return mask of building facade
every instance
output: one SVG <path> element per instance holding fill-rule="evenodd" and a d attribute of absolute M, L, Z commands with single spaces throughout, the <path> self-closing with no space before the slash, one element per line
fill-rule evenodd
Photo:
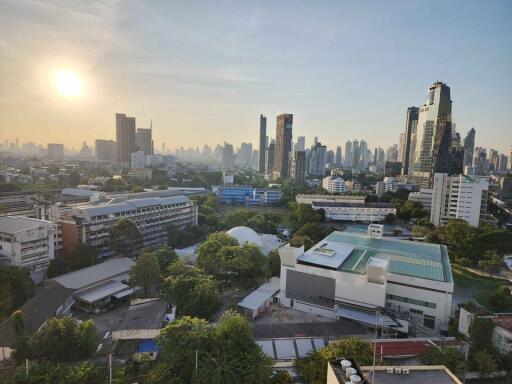
<path fill-rule="evenodd" d="M 405 123 L 405 127 L 403 143 L 402 157 L 398 160 L 402 162 L 402 174 L 406 176 L 409 172 L 409 169 L 413 153 L 411 143 L 414 143 L 415 137 L 418 121 L 419 108 L 414 106 L 408 108 L 406 114 Z"/>
<path fill-rule="evenodd" d="M 166 244 L 167 240 L 166 226 L 171 223 L 181 229 L 197 223 L 198 214 L 196 205 L 187 196 L 171 196 L 173 197 L 129 199 L 119 203 L 90 205 L 75 207 L 71 212 L 64 215 L 61 220 L 63 247 L 66 254 L 71 254 L 79 243 L 91 245 L 98 250 L 100 257 L 106 257 L 114 254 L 109 245 L 109 229 L 121 219 L 125 218 L 135 222 L 143 238 L 143 246 L 147 247 Z"/>
<path fill-rule="evenodd" d="M 135 139 L 135 144 L 138 150 L 143 151 L 145 155 L 149 155 L 153 154 L 153 149 L 152 128 L 138 128 L 136 132 Z"/>
<path fill-rule="evenodd" d="M 343 193 L 347 192 L 347 188 L 346 187 L 345 182 L 341 177 L 331 176 L 326 176 L 322 181 L 322 188 L 326 190 L 327 192 L 332 193 Z"/>
<path fill-rule="evenodd" d="M 219 203 L 224 204 L 237 204 L 249 206 L 252 205 L 259 205 L 263 206 L 280 204 L 282 196 L 282 192 L 281 189 L 275 188 L 255 188 L 251 186 L 244 186 L 236 185 L 230 186 L 224 185 L 226 186 L 217 186 L 216 191 Z"/>
<path fill-rule="evenodd" d="M 280 290 L 280 304 L 301 311 L 335 319 L 346 318 L 361 322 L 375 327 L 377 311 L 382 315 L 380 324 L 385 328 L 399 332 L 413 335 L 424 330 L 435 332 L 447 330 L 452 305 L 453 281 L 447 248 L 443 245 L 413 242 L 382 237 L 382 225 L 370 225 L 367 234 L 347 232 L 334 232 L 306 252 L 301 248 L 295 248 L 288 245 L 279 249 L 281 261 Z"/>
<path fill-rule="evenodd" d="M 264 115 L 260 115 L 260 120 L 259 143 L 259 161 L 258 166 L 259 164 L 258 170 L 261 174 L 265 173 L 265 158 L 267 146 L 267 138 L 266 131 L 267 119 Z"/>
<path fill-rule="evenodd" d="M 279 178 L 284 179 L 288 178 L 289 164 L 289 155 L 291 151 L 292 136 L 293 116 L 292 114 L 283 114 L 278 116 L 277 115 L 276 137 L 273 179 Z"/>
<path fill-rule="evenodd" d="M 49 221 L 17 216 L 0 217 L 0 260 L 8 264 L 29 270 L 34 281 L 38 283 L 42 282 L 46 271 L 55 254 L 55 239 L 57 232 L 56 225 Z"/>
<path fill-rule="evenodd" d="M 392 204 L 382 203 L 364 203 L 324 202 L 313 201 L 312 208 L 317 211 L 323 209 L 325 213 L 325 218 L 329 220 L 338 221 L 363 222 L 364 223 L 383 222 L 389 214 L 396 215 L 396 209 Z"/>
<path fill-rule="evenodd" d="M 135 117 L 129 117 L 124 114 L 116 113 L 116 157 L 118 162 L 125 163 L 129 163 L 130 159 L 130 154 L 135 151 L 136 147 L 135 139 L 136 133 L 136 124 Z"/>
<path fill-rule="evenodd" d="M 52 143 L 48 143 L 47 146 L 47 150 L 48 158 L 54 160 L 62 160 L 64 156 L 64 145 L 62 144 Z"/>
<path fill-rule="evenodd" d="M 95 154 L 96 160 L 113 162 L 116 161 L 116 145 L 115 141 L 111 140 L 106 140 L 96 139 L 95 142 Z"/>
<path fill-rule="evenodd" d="M 431 208 L 431 222 L 436 226 L 440 226 L 445 224 L 451 219 L 461 219 L 468 222 L 472 226 L 477 227 L 485 218 L 489 188 L 489 177 L 470 176 L 466 175 L 451 176 L 443 173 L 435 173 L 434 180 Z"/>
<path fill-rule="evenodd" d="M 305 180 L 306 170 L 306 151 L 294 151 L 290 160 L 290 178 L 299 184 L 304 184 Z"/>

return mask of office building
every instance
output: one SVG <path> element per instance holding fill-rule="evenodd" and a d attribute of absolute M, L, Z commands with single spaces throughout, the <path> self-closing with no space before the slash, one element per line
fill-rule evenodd
<path fill-rule="evenodd" d="M 146 164 L 146 159 L 145 152 L 141 150 L 134 152 L 131 154 L 131 158 L 130 165 L 132 169 L 137 168 L 145 168 Z"/>
<path fill-rule="evenodd" d="M 116 145 L 115 141 L 111 140 L 106 140 L 96 139 L 95 142 L 95 154 L 96 160 L 113 162 L 116 161 Z"/>
<path fill-rule="evenodd" d="M 234 168 L 235 161 L 234 150 L 233 145 L 225 142 L 222 151 L 222 163 L 223 167 L 230 169 Z"/>
<path fill-rule="evenodd" d="M 345 144 L 345 151 L 344 166 L 348 168 L 352 167 L 353 163 L 353 158 L 352 145 L 351 141 L 347 141 Z"/>
<path fill-rule="evenodd" d="M 272 139 L 266 151 L 266 156 L 265 160 L 266 162 L 265 167 L 266 171 L 266 175 L 271 178 L 273 173 L 274 168 L 275 152 L 275 143 L 274 139 Z"/>
<path fill-rule="evenodd" d="M 57 228 L 52 222 L 48 221 L 19 216 L 6 216 L 0 218 L 0 261 L 14 266 L 23 268 L 29 271 L 33 280 L 37 283 L 42 282 L 50 261 L 54 259 L 55 251 L 55 237 L 57 233 Z"/>
<path fill-rule="evenodd" d="M 264 115 L 260 115 L 260 130 L 259 135 L 260 133 L 259 140 L 259 165 L 258 170 L 261 174 L 265 173 L 265 165 L 267 145 L 267 135 L 266 133 L 267 119 Z"/>
<path fill-rule="evenodd" d="M 415 142 L 417 125 L 418 121 L 419 108 L 414 106 L 408 108 L 406 113 L 405 124 L 404 136 L 403 141 L 403 148 L 401 152 L 402 157 L 398 160 L 402 162 L 402 174 L 405 175 L 409 174 L 410 167 L 411 161 L 413 157 L 413 150 Z"/>
<path fill-rule="evenodd" d="M 499 163 L 498 170 L 497 168 L 498 173 L 506 173 L 508 169 L 508 157 L 504 154 L 500 154 L 499 157 Z"/>
<path fill-rule="evenodd" d="M 275 150 L 274 167 L 273 179 L 281 178 L 283 180 L 288 178 L 289 164 L 289 156 L 291 151 L 293 116 L 292 114 L 282 114 L 277 117 L 276 136 Z"/>
<path fill-rule="evenodd" d="M 132 168 L 127 171 L 127 172 L 126 176 L 129 178 L 146 179 L 150 180 L 152 177 L 153 170 L 150 168 Z"/>
<path fill-rule="evenodd" d="M 225 185 L 223 186 L 218 186 L 215 190 L 219 203 L 224 204 L 236 204 L 248 206 L 260 205 L 263 206 L 280 204 L 282 196 L 282 192 L 281 189 L 275 188 L 255 188 L 251 186 L 239 185 Z"/>
<path fill-rule="evenodd" d="M 384 203 L 347 202 L 335 202 L 313 201 L 311 205 L 313 209 L 317 211 L 323 209 L 325 213 L 325 218 L 329 220 L 338 221 L 361 222 L 366 223 L 383 222 L 389 214 L 396 215 L 396 209 L 392 204 Z"/>
<path fill-rule="evenodd" d="M 143 151 L 146 155 L 150 155 L 154 153 L 153 148 L 152 129 L 142 128 L 138 128 L 136 132 L 135 140 L 135 144 L 139 151 Z"/>
<path fill-rule="evenodd" d="M 468 132 L 464 140 L 464 166 L 472 166 L 473 158 L 475 147 L 475 134 L 476 132 L 474 128 L 471 128 Z"/>
<path fill-rule="evenodd" d="M 412 174 L 417 178 L 419 183 L 426 187 L 432 186 L 433 173 L 461 174 L 463 169 L 463 151 L 453 145 L 454 129 L 452 122 L 452 102 L 450 96 L 450 88 L 445 84 L 441 82 L 436 82 L 429 88 L 426 101 L 421 107 L 419 111 L 416 138 L 416 144 Z"/>
<path fill-rule="evenodd" d="M 322 188 L 328 192 L 331 193 L 346 193 L 347 189 L 345 185 L 345 181 L 340 177 L 332 176 L 333 175 L 323 178 L 322 183 Z"/>
<path fill-rule="evenodd" d="M 293 151 L 290 161 L 290 178 L 299 184 L 304 184 L 306 171 L 306 151 Z"/>
<path fill-rule="evenodd" d="M 294 150 L 297 151 L 305 151 L 305 137 L 303 136 L 298 136 L 297 138 L 297 142 L 295 143 Z"/>
<path fill-rule="evenodd" d="M 445 224 L 451 219 L 461 219 L 467 222 L 474 227 L 478 227 L 485 217 L 487 205 L 489 186 L 489 178 L 484 176 L 469 176 L 465 175 L 449 176 L 448 174 L 436 173 L 434 179 L 431 208 L 431 222 L 436 226 L 440 226 Z"/>
<path fill-rule="evenodd" d="M 485 148 L 479 147 L 475 147 L 474 153 L 473 156 L 473 164 L 472 168 L 474 176 L 475 175 L 487 175 L 489 171 L 489 167 L 487 159 L 487 152 Z"/>
<path fill-rule="evenodd" d="M 109 243 L 109 229 L 121 219 L 126 218 L 134 222 L 137 226 L 143 238 L 143 247 L 149 247 L 167 244 L 167 235 L 166 228 L 167 224 L 173 224 L 180 229 L 197 224 L 197 206 L 187 196 L 177 195 L 179 196 L 161 197 L 135 198 L 119 202 L 79 206 L 73 207 L 71 212 L 64 214 L 61 220 L 63 247 L 66 254 L 72 254 L 79 243 L 87 244 L 97 249 L 100 257 L 106 257 L 115 254 Z"/>
<path fill-rule="evenodd" d="M 365 196 L 351 195 L 338 195 L 316 194 L 298 194 L 296 197 L 296 202 L 299 204 L 310 204 L 310 205 L 314 202 L 322 202 L 345 203 L 365 203 Z"/>
<path fill-rule="evenodd" d="M 343 165 L 342 160 L 342 150 L 341 146 L 337 146 L 336 151 L 335 159 L 335 163 L 336 167 L 340 168 Z"/>
<path fill-rule="evenodd" d="M 238 164 L 244 167 L 250 167 L 252 163 L 252 156 L 253 152 L 252 147 L 252 143 L 241 143 L 240 150 L 239 148 L 238 155 Z"/>
<path fill-rule="evenodd" d="M 64 156 L 64 146 L 63 144 L 49 143 L 47 145 L 47 150 L 48 158 L 54 160 L 62 160 Z"/>
<path fill-rule="evenodd" d="M 380 315 L 380 322 L 384 329 L 406 334 L 412 334 L 426 330 L 433 332 L 446 331 L 451 314 L 452 296 L 454 285 L 446 246 L 437 244 L 423 243 L 382 237 L 383 225 L 369 225 L 367 234 L 348 232 L 334 232 L 304 253 L 304 247 L 298 248 L 287 245 L 278 249 L 281 260 L 280 287 L 280 305 L 297 310 L 334 319 L 344 318 L 375 326 L 378 311 Z"/>
<path fill-rule="evenodd" d="M 116 113 L 116 157 L 118 162 L 125 163 L 129 163 L 131 153 L 133 153 L 136 149 L 135 139 L 136 135 L 136 124 L 135 117 L 129 117 L 124 114 Z"/>
<path fill-rule="evenodd" d="M 423 208 L 429 211 L 431 210 L 433 190 L 431 189 L 425 188 L 421 188 L 419 191 L 415 192 L 411 192 L 408 196 L 408 200 L 415 202 L 418 202 L 422 204 Z"/>
<path fill-rule="evenodd" d="M 308 159 L 308 175 L 316 177 L 323 177 L 325 174 L 325 168 L 327 161 L 327 147 L 316 140 L 311 149 L 307 155 Z"/>

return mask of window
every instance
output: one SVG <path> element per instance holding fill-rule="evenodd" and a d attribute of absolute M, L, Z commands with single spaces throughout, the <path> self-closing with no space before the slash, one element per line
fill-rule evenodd
<path fill-rule="evenodd" d="M 435 329 L 435 318 L 434 316 L 424 315 L 424 326 L 431 329 Z"/>

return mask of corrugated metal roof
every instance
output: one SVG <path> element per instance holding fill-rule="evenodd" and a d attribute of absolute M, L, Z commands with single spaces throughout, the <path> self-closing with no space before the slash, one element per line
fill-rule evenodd
<path fill-rule="evenodd" d="M 40 226 L 50 226 L 52 223 L 48 221 L 41 220 L 20 216 L 8 216 L 0 218 L 0 232 L 3 233 L 13 234 L 22 231 L 26 230 Z"/>
<path fill-rule="evenodd" d="M 134 261 L 129 258 L 117 258 L 99 264 L 53 278 L 49 280 L 49 283 L 56 282 L 67 288 L 76 289 L 74 290 L 81 289 L 99 282 L 107 280 L 121 274 L 128 273 L 130 269 L 135 263 Z"/>
<path fill-rule="evenodd" d="M 147 207 L 183 203 L 191 201 L 188 197 L 181 195 L 178 196 L 162 197 L 134 199 L 127 200 L 121 203 L 110 203 L 98 205 L 82 206 L 77 209 L 80 213 L 89 217 L 106 215 L 125 212 Z"/>
<path fill-rule="evenodd" d="M 75 298 L 88 303 L 92 304 L 98 301 L 114 295 L 115 294 L 123 291 L 129 289 L 129 286 L 118 281 L 111 280 L 105 283 L 85 291 L 81 291 L 80 293 L 74 295 Z"/>
<path fill-rule="evenodd" d="M 243 299 L 243 300 L 237 304 L 241 307 L 254 311 L 261 307 L 262 305 L 279 291 L 280 287 L 280 279 L 276 277 L 272 277 L 270 281 L 262 285 Z"/>

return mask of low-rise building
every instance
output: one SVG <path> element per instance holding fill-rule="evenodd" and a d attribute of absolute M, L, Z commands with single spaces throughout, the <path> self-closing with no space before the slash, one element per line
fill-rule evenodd
<path fill-rule="evenodd" d="M 298 194 L 296 197 L 296 202 L 300 204 L 311 204 L 315 201 L 316 202 L 325 202 L 348 203 L 365 203 L 365 196 L 349 195 L 334 195 L 312 194 Z"/>
<path fill-rule="evenodd" d="M 109 230 L 117 221 L 123 218 L 129 219 L 136 224 L 143 238 L 144 247 L 163 245 L 167 242 L 166 226 L 171 223 L 181 229 L 197 223 L 198 214 L 196 204 L 186 196 L 178 195 L 179 196 L 128 199 L 122 202 L 104 203 L 73 207 L 71 212 L 64 215 L 61 219 L 63 246 L 65 252 L 70 255 L 79 243 L 89 244 L 98 250 L 100 257 L 105 257 L 114 254 L 109 245 Z"/>
<path fill-rule="evenodd" d="M 313 201 L 312 208 L 317 211 L 323 209 L 325 213 L 325 218 L 330 220 L 339 221 L 364 222 L 380 222 L 384 221 L 387 215 L 391 214 L 396 215 L 396 209 L 392 204 L 384 203 L 363 203 L 327 202 L 321 202 Z"/>
<path fill-rule="evenodd" d="M 239 310 L 247 317 L 252 320 L 264 314 L 269 308 L 272 303 L 276 298 L 279 292 L 280 286 L 279 278 L 273 276 L 269 281 L 263 284 L 243 299 L 238 305 Z"/>
<path fill-rule="evenodd" d="M 233 186 L 225 185 L 216 187 L 215 191 L 221 204 L 239 204 L 248 206 L 253 205 L 259 205 L 263 206 L 268 205 L 275 205 L 281 203 L 282 191 L 278 188 L 255 188 L 251 186 Z"/>
<path fill-rule="evenodd" d="M 142 179 L 151 179 L 152 175 L 152 171 L 153 172 L 151 168 L 131 168 L 127 173 L 127 177 L 137 178 Z"/>
<path fill-rule="evenodd" d="M 30 271 L 32 279 L 37 283 L 41 282 L 48 267 L 55 254 L 55 245 L 56 227 L 52 222 L 19 216 L 7 216 L 5 217 L 0 217 L 0 261 L 11 265 L 27 269 Z"/>
<path fill-rule="evenodd" d="M 347 189 L 345 185 L 345 181 L 340 177 L 332 176 L 326 176 L 322 181 L 322 188 L 325 190 L 330 193 L 343 193 L 347 192 Z"/>
<path fill-rule="evenodd" d="M 415 202 L 418 202 L 422 204 L 423 208 L 429 211 L 431 210 L 432 202 L 432 198 L 433 190 L 428 188 L 421 188 L 420 191 L 416 192 L 411 192 L 408 196 L 408 200 Z"/>
<path fill-rule="evenodd" d="M 486 213 L 489 185 L 489 177 L 483 176 L 472 176 L 464 175 L 450 176 L 444 173 L 436 173 L 434 176 L 431 209 L 431 222 L 436 226 L 440 226 L 445 224 L 451 219 L 461 219 L 467 222 L 474 227 L 478 227 L 485 218 Z"/>
<path fill-rule="evenodd" d="M 383 229 L 381 225 L 369 225 L 368 235 L 349 232 L 334 232 L 307 251 L 287 245 L 279 249 L 281 261 L 280 288 L 280 304 L 286 307 L 330 318 L 348 318 L 373 327 L 377 326 L 385 331 L 412 334 L 446 331 L 451 312 L 452 296 L 454 285 L 446 246 L 442 245 L 415 242 L 382 237 Z"/>

